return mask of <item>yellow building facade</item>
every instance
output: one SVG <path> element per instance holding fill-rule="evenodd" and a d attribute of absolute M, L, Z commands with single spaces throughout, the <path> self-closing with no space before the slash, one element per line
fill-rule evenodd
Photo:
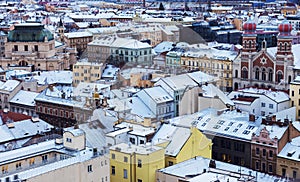
<path fill-rule="evenodd" d="M 123 143 L 110 147 L 110 177 L 111 181 L 118 182 L 154 182 L 156 181 L 155 177 L 155 173 L 157 169 L 165 168 L 164 161 L 164 155 L 165 151 L 162 147 L 147 145 L 140 146 L 134 145 L 130 145 Z"/>
<path fill-rule="evenodd" d="M 232 77 L 233 64 L 232 60 L 228 59 L 215 59 L 204 56 L 205 57 L 194 57 L 186 55 L 182 56 L 181 55 L 181 59 L 180 64 L 182 68 L 190 70 L 194 70 L 199 69 L 199 71 L 201 71 L 205 73 L 216 77 L 219 78 L 219 79 L 216 84 L 222 91 L 231 91 L 232 87 L 232 82 L 233 84 Z"/>
<path fill-rule="evenodd" d="M 192 127 L 190 130 L 190 134 L 187 139 L 187 140 L 183 142 L 183 145 L 179 146 L 180 148 L 178 152 L 169 152 L 173 150 L 175 151 L 177 150 L 170 147 L 176 142 L 180 140 L 179 137 L 180 138 L 184 138 L 184 133 L 188 132 L 183 130 L 185 129 L 188 130 L 190 129 L 184 128 L 184 129 L 182 127 L 182 132 L 174 133 L 178 136 L 174 136 L 179 138 L 174 138 L 169 142 L 164 142 L 157 145 L 163 147 L 164 147 L 167 151 L 165 155 L 165 163 L 166 167 L 179 163 L 197 156 L 201 156 L 207 158 L 211 158 L 212 156 L 212 143 L 211 139 L 209 139 L 199 130 L 195 127 Z"/>
<path fill-rule="evenodd" d="M 300 76 L 296 77 L 294 81 L 290 83 L 290 93 L 289 91 L 290 99 L 291 107 L 296 107 L 296 119 L 299 120 L 300 118 L 300 99 L 299 101 L 300 97 L 300 77 L 298 77 Z"/>
<path fill-rule="evenodd" d="M 77 63 L 73 65 L 73 86 L 75 86 L 75 87 L 81 82 L 91 83 L 101 79 L 102 74 L 104 69 L 105 69 L 105 65 L 102 63 L 83 62 L 77 62 Z"/>

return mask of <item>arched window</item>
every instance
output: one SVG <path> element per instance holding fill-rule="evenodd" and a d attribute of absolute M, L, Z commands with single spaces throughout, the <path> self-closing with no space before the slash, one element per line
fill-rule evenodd
<path fill-rule="evenodd" d="M 262 80 L 265 81 L 266 79 L 266 69 L 264 67 L 262 70 Z"/>
<path fill-rule="evenodd" d="M 268 74 L 268 81 L 272 82 L 273 80 L 273 71 L 270 67 Z"/>
<path fill-rule="evenodd" d="M 266 41 L 264 41 L 266 40 L 262 41 L 262 48 L 265 49 L 266 47 Z"/>
<path fill-rule="evenodd" d="M 285 41 L 284 46 L 284 51 L 287 51 L 287 43 Z"/>
<path fill-rule="evenodd" d="M 255 71 L 255 79 L 258 80 L 259 80 L 259 68 L 256 68 Z"/>
<path fill-rule="evenodd" d="M 279 51 L 282 51 L 282 43 L 280 43 L 279 46 Z"/>
<path fill-rule="evenodd" d="M 244 67 L 242 70 L 242 78 L 244 79 L 248 79 L 248 72 L 247 68 Z"/>
<path fill-rule="evenodd" d="M 277 74 L 277 82 L 279 82 L 283 79 L 283 75 L 282 71 L 278 71 Z"/>
<path fill-rule="evenodd" d="M 252 48 L 252 41 L 249 41 L 249 48 Z"/>

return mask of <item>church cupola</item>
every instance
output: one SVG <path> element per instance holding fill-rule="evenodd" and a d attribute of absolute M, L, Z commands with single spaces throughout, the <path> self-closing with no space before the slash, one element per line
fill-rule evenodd
<path fill-rule="evenodd" d="M 279 33 L 277 43 L 277 61 L 292 60 L 293 62 L 292 49 L 292 36 L 291 38 L 292 25 L 286 20 L 284 20 L 280 25 L 279 23 L 278 29 Z"/>
<path fill-rule="evenodd" d="M 256 24 L 253 20 L 249 19 L 248 21 L 244 23 L 243 28 L 244 29 L 243 36 L 242 45 L 243 43 L 243 52 L 256 52 Z"/>

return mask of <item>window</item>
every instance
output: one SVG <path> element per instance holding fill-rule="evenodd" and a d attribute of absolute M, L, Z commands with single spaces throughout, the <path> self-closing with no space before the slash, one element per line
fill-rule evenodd
<path fill-rule="evenodd" d="M 260 166 L 258 161 L 256 161 L 255 166 L 256 166 L 256 170 L 260 170 L 259 169 Z"/>
<path fill-rule="evenodd" d="M 263 156 L 266 156 L 266 149 L 263 149 Z"/>
<path fill-rule="evenodd" d="M 261 107 L 265 107 L 265 103 L 262 102 L 261 105 Z"/>
<path fill-rule="evenodd" d="M 269 157 L 273 157 L 273 151 L 270 150 L 269 153 Z"/>
<path fill-rule="evenodd" d="M 145 143 L 144 140 L 140 140 L 140 144 L 144 144 Z"/>
<path fill-rule="evenodd" d="M 42 161 L 43 163 L 47 162 L 48 158 L 48 156 L 47 155 L 43 155 L 42 157 Z"/>
<path fill-rule="evenodd" d="M 18 45 L 14 45 L 14 51 L 18 51 Z"/>
<path fill-rule="evenodd" d="M 92 172 L 93 170 L 92 169 L 92 165 L 88 165 L 88 172 Z"/>
<path fill-rule="evenodd" d="M 256 68 L 255 71 L 255 79 L 258 80 L 259 80 L 259 68 Z"/>
<path fill-rule="evenodd" d="M 28 51 L 28 45 L 24 45 L 24 51 Z"/>
<path fill-rule="evenodd" d="M 8 172 L 8 165 L 4 165 L 6 166 L 2 166 L 2 174 L 4 174 Z"/>
<path fill-rule="evenodd" d="M 126 179 L 128 178 L 127 171 L 127 169 L 123 169 L 123 178 Z"/>
<path fill-rule="evenodd" d="M 142 182 L 142 180 L 140 179 L 138 179 L 137 182 Z"/>
<path fill-rule="evenodd" d="M 256 153 L 258 156 L 260 151 L 259 148 L 256 148 Z"/>
<path fill-rule="evenodd" d="M 282 177 L 286 177 L 286 169 L 284 168 L 282 168 Z"/>
<path fill-rule="evenodd" d="M 21 162 L 17 162 L 19 163 L 16 163 L 16 167 L 17 171 L 19 168 L 20 170 L 22 166 Z"/>
<path fill-rule="evenodd" d="M 173 164 L 173 162 L 172 161 L 168 161 L 168 166 L 172 166 Z"/>
<path fill-rule="evenodd" d="M 135 138 L 131 138 L 129 139 L 132 144 L 135 144 Z"/>
<path fill-rule="evenodd" d="M 142 160 L 138 159 L 138 167 L 141 168 L 142 166 Z"/>
<path fill-rule="evenodd" d="M 124 157 L 124 162 L 128 162 L 128 158 L 126 157 Z"/>
<path fill-rule="evenodd" d="M 271 165 L 269 165 L 269 173 L 273 173 L 273 166 Z"/>
<path fill-rule="evenodd" d="M 71 143 L 72 143 L 72 139 L 70 138 L 66 138 L 66 142 Z"/>
<path fill-rule="evenodd" d="M 35 161 L 35 158 L 31 158 L 29 161 L 29 165 L 31 166 L 34 165 Z"/>
<path fill-rule="evenodd" d="M 115 154 L 112 154 L 112 159 L 115 159 Z"/>
<path fill-rule="evenodd" d="M 294 91 L 292 91 L 292 96 L 294 96 Z"/>
<path fill-rule="evenodd" d="M 35 45 L 34 48 L 35 51 L 38 51 L 38 45 Z"/>
<path fill-rule="evenodd" d="M 273 104 L 269 104 L 269 108 L 272 109 L 273 109 Z"/>
<path fill-rule="evenodd" d="M 115 175 L 115 166 L 111 166 L 111 174 L 114 175 Z"/>
<path fill-rule="evenodd" d="M 293 178 L 296 179 L 297 175 L 297 171 L 294 170 L 293 173 Z"/>

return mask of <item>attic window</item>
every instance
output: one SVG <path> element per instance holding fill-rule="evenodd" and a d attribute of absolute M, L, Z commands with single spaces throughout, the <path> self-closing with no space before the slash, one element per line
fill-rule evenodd
<path fill-rule="evenodd" d="M 234 125 L 233 124 L 233 122 L 231 122 L 227 125 L 230 126 Z"/>
<path fill-rule="evenodd" d="M 296 151 L 294 150 L 295 151 L 288 152 L 287 155 L 288 157 L 292 157 L 293 155 Z"/>
<path fill-rule="evenodd" d="M 224 120 L 220 120 L 219 119 L 218 124 L 222 124 L 220 125 L 224 124 L 225 121 Z"/>
<path fill-rule="evenodd" d="M 246 130 L 242 132 L 244 133 L 243 134 L 247 135 L 251 132 L 247 130 Z"/>
<path fill-rule="evenodd" d="M 229 127 L 227 127 L 223 130 L 226 131 L 230 130 L 229 129 Z"/>
<path fill-rule="evenodd" d="M 200 126 L 204 127 L 206 124 L 207 123 L 204 123 Z"/>
<path fill-rule="evenodd" d="M 216 125 L 212 128 L 217 129 L 221 127 L 222 126 L 218 125 Z"/>
<path fill-rule="evenodd" d="M 238 130 L 239 129 L 234 129 L 233 132 L 237 132 Z"/>
<path fill-rule="evenodd" d="M 238 127 L 239 129 L 242 125 L 243 124 L 238 124 L 237 128 Z"/>

